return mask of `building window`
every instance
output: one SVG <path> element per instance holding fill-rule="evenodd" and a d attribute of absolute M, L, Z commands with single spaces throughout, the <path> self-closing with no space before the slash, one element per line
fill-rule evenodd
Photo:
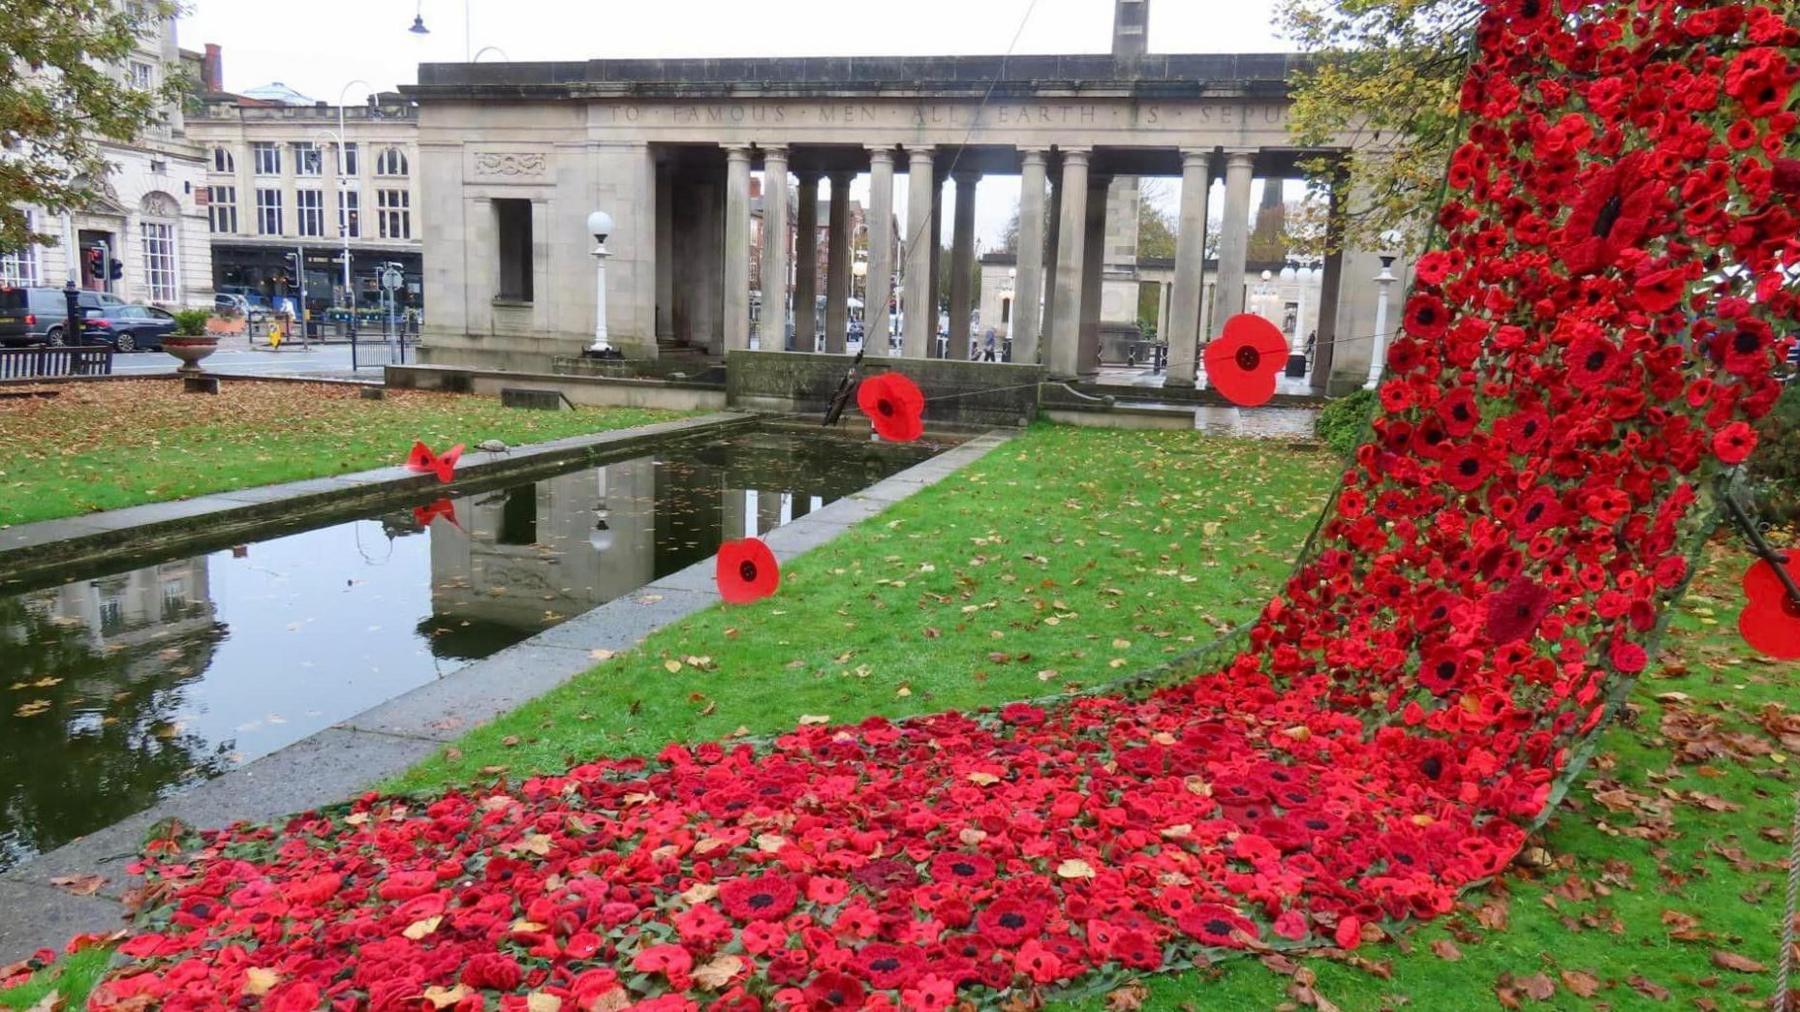
<path fill-rule="evenodd" d="M 359 191 L 344 190 L 340 192 L 339 209 L 339 237 L 360 238 L 359 205 Z"/>
<path fill-rule="evenodd" d="M 152 302 L 171 303 L 177 300 L 176 256 L 173 226 L 168 224 L 155 222 L 143 222 L 142 229 L 146 286 Z"/>
<path fill-rule="evenodd" d="M 318 146 L 309 142 L 294 142 L 293 147 L 296 176 L 319 176 L 322 172 L 322 152 Z"/>
<path fill-rule="evenodd" d="M 358 174 L 358 145 L 354 142 L 348 142 L 341 147 L 339 160 L 338 173 L 342 176 L 354 176 Z"/>
<path fill-rule="evenodd" d="M 141 91 L 152 91 L 155 87 L 155 67 L 151 63 L 135 60 L 129 62 L 129 82 L 132 87 Z"/>
<path fill-rule="evenodd" d="M 278 189 L 258 189 L 256 197 L 257 201 L 258 230 L 261 235 L 282 235 L 282 191 Z"/>
<path fill-rule="evenodd" d="M 379 237 L 383 239 L 410 239 L 410 194 L 408 190 L 385 189 L 377 192 L 378 201 Z"/>
<path fill-rule="evenodd" d="M 384 149 L 378 157 L 376 164 L 376 174 L 383 176 L 404 176 L 408 174 L 408 160 L 400 148 L 391 146 Z"/>
<path fill-rule="evenodd" d="M 221 146 L 213 148 L 212 157 L 212 171 L 216 173 L 235 173 L 235 158 L 227 148 Z"/>
<path fill-rule="evenodd" d="M 496 218 L 499 260 L 499 299 L 529 303 L 533 298 L 532 207 L 529 199 L 497 199 L 493 201 Z"/>
<path fill-rule="evenodd" d="M 279 175 L 281 171 L 280 146 L 272 142 L 252 142 L 251 146 L 255 172 L 259 175 Z"/>
<path fill-rule="evenodd" d="M 321 190 L 310 189 L 296 190 L 296 206 L 298 231 L 301 236 L 318 237 L 324 235 L 323 194 Z"/>
<path fill-rule="evenodd" d="M 0 253 L 0 285 L 23 287 L 38 285 L 37 256 L 37 246 L 28 245 L 14 252 Z M 31 213 L 26 211 L 25 228 L 27 232 L 32 231 L 35 224 Z"/>
<path fill-rule="evenodd" d="M 211 186 L 209 190 L 209 211 L 212 233 L 235 233 L 238 229 L 238 215 L 235 186 Z"/>

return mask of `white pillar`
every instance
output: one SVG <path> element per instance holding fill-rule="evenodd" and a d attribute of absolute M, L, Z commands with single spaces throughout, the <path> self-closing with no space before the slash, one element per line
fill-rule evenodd
<path fill-rule="evenodd" d="M 1208 199 L 1211 182 L 1209 153 L 1197 151 L 1183 152 L 1183 174 L 1174 281 L 1168 333 L 1169 363 L 1165 385 L 1173 387 L 1191 387 L 1195 384 L 1197 349 L 1200 333 Z"/>
<path fill-rule="evenodd" d="M 1074 379 L 1078 374 L 1077 355 L 1083 316 L 1082 295 L 1085 277 L 1084 259 L 1087 245 L 1088 149 L 1063 150 L 1062 184 L 1059 188 L 1061 211 L 1058 232 L 1057 264 L 1053 292 L 1054 313 L 1046 360 L 1051 376 L 1058 379 Z"/>
<path fill-rule="evenodd" d="M 789 190 L 788 181 L 788 151 L 783 145 L 764 148 L 762 283 L 762 309 L 760 315 L 759 348 L 764 351 L 785 350 L 789 266 L 788 223 Z"/>
<path fill-rule="evenodd" d="M 750 196 L 751 150 L 745 146 L 734 145 L 727 148 L 727 178 L 724 265 L 725 351 L 747 350 L 749 346 L 749 260 L 751 205 Z"/>
<path fill-rule="evenodd" d="M 1227 153 L 1225 177 L 1225 202 L 1221 235 L 1214 319 L 1219 324 L 1245 311 L 1244 287 L 1248 248 L 1254 151 L 1232 151 Z"/>
<path fill-rule="evenodd" d="M 850 188 L 854 173 L 837 170 L 830 175 L 832 197 L 829 214 L 826 332 L 824 350 L 831 354 L 843 354 L 846 349 L 850 276 Z"/>
<path fill-rule="evenodd" d="M 1016 281 L 1010 332 L 1014 363 L 1036 364 L 1039 356 L 1039 338 L 1042 315 L 1046 186 L 1046 152 L 1033 149 L 1022 153 L 1022 188 L 1020 208 Z"/>
<path fill-rule="evenodd" d="M 894 156 L 891 148 L 871 149 L 871 193 L 866 220 L 868 231 L 868 271 L 866 278 L 864 325 L 864 348 L 874 355 L 885 356 L 889 354 L 889 321 L 887 303 L 892 286 L 894 237 L 893 219 Z"/>
<path fill-rule="evenodd" d="M 1374 279 L 1378 289 L 1374 329 L 1374 342 L 1372 346 L 1365 389 L 1374 390 L 1379 384 L 1384 373 L 1388 339 L 1388 317 L 1391 288 L 1398 279 L 1391 271 L 1395 256 L 1381 255 L 1382 270 Z"/>
<path fill-rule="evenodd" d="M 932 253 L 937 244 L 936 236 L 931 234 L 933 195 L 935 187 L 933 150 L 929 148 L 911 150 L 909 154 L 909 186 L 906 233 L 905 314 L 903 337 L 903 353 L 906 358 L 927 358 L 935 330 L 935 309 L 930 305 Z"/>
<path fill-rule="evenodd" d="M 976 200 L 976 190 L 980 174 L 976 171 L 960 170 L 954 174 L 955 192 L 950 300 L 949 357 L 967 360 L 969 352 L 973 286 L 972 282 Z"/>
<path fill-rule="evenodd" d="M 795 320 L 795 350 L 808 353 L 815 351 L 817 331 L 816 315 L 818 232 L 817 214 L 819 173 L 815 171 L 800 171 L 799 177 L 793 308 Z"/>

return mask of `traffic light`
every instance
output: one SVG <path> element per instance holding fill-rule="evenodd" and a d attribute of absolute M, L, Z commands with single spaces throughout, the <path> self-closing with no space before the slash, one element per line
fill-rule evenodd
<path fill-rule="evenodd" d="M 98 279 L 105 277 L 104 258 L 104 251 L 97 247 L 91 247 L 84 252 L 88 271 L 91 277 Z"/>
<path fill-rule="evenodd" d="M 107 276 L 111 280 L 117 281 L 123 278 L 123 262 L 117 259 L 113 259 L 110 263 L 110 269 Z"/>

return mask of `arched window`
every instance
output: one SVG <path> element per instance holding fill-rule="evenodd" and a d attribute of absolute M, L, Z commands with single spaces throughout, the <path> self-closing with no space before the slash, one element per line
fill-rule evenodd
<path fill-rule="evenodd" d="M 172 195 L 154 190 L 144 196 L 140 205 L 144 288 L 150 302 L 167 304 L 177 301 L 179 282 L 176 243 L 180 211 L 179 202 Z"/>
<path fill-rule="evenodd" d="M 404 176 L 408 174 L 408 161 L 403 151 L 397 147 L 391 146 L 384 149 L 377 158 L 376 165 L 376 174 L 383 176 Z"/>
<path fill-rule="evenodd" d="M 233 154 L 226 148 L 221 146 L 213 148 L 212 157 L 212 171 L 219 173 L 230 173 L 235 172 L 235 160 Z"/>

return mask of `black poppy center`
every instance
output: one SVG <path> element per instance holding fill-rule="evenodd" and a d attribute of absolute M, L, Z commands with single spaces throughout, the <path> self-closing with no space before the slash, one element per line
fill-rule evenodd
<path fill-rule="evenodd" d="M 1019 913 L 1009 912 L 1001 915 L 997 921 L 1003 926 L 1010 929 L 1018 929 L 1024 927 L 1027 923 L 1025 918 Z"/>
<path fill-rule="evenodd" d="M 1316 831 L 1322 831 L 1329 827 L 1329 821 L 1315 818 L 1304 820 L 1303 825 L 1307 828 Z"/>
<path fill-rule="evenodd" d="M 1451 680 L 1456 674 L 1456 662 L 1446 660 L 1439 663 L 1436 670 L 1437 677 L 1442 680 L 1447 681 Z"/>
<path fill-rule="evenodd" d="M 1523 620 L 1529 619 L 1532 611 L 1530 605 L 1522 603 L 1514 607 L 1514 616 L 1516 619 Z"/>
<path fill-rule="evenodd" d="M 828 1002 L 833 1005 L 840 1005 L 847 1004 L 847 997 L 843 991 L 839 989 L 832 989 L 826 993 L 825 997 Z"/>
<path fill-rule="evenodd" d="M 1524 18 L 1529 19 L 1536 18 L 1542 10 L 1539 0 L 1524 0 L 1520 8 L 1521 14 Z"/>
<path fill-rule="evenodd" d="M 775 904 L 775 897 L 768 893 L 756 893 L 748 898 L 747 904 L 752 908 L 759 910 L 767 908 Z"/>
<path fill-rule="evenodd" d="M 1471 457 L 1467 457 L 1460 461 L 1458 465 L 1458 472 L 1465 476 L 1472 477 L 1479 473 L 1480 463 L 1478 459 Z"/>
<path fill-rule="evenodd" d="M 895 409 L 891 401 L 884 399 L 880 399 L 877 403 L 877 411 L 884 416 L 891 416 L 895 413 Z"/>
<path fill-rule="evenodd" d="M 1429 327 L 1435 320 L 1437 315 L 1435 307 L 1428 305 L 1419 308 L 1415 314 L 1418 322 Z"/>
<path fill-rule="evenodd" d="M 1470 410 L 1468 405 L 1461 403 L 1457 403 L 1452 409 L 1451 413 L 1454 419 L 1458 421 L 1467 421 L 1470 417 Z"/>
<path fill-rule="evenodd" d="M 960 951 L 960 955 L 970 958 L 977 957 L 980 953 L 979 946 L 970 943 L 963 946 Z"/>
<path fill-rule="evenodd" d="M 1208 934 L 1218 936 L 1228 936 L 1232 928 L 1231 924 L 1219 918 L 1213 918 L 1205 921 L 1204 928 Z"/>
<path fill-rule="evenodd" d="M 952 864 L 951 869 L 954 874 L 961 876 L 972 876 L 977 873 L 975 866 L 970 863 L 958 861 Z"/>
<path fill-rule="evenodd" d="M 873 970 L 883 972 L 890 972 L 899 969 L 900 965 L 900 961 L 894 957 L 890 956 L 877 959 L 871 962 L 870 967 Z"/>
<path fill-rule="evenodd" d="M 1593 237 L 1608 238 L 1622 212 L 1623 206 L 1623 200 L 1622 195 L 1615 193 L 1608 198 L 1601 208 L 1595 220 L 1592 230 Z"/>
<path fill-rule="evenodd" d="M 740 578 L 747 583 L 756 582 L 758 571 L 756 564 L 752 561 L 746 560 L 741 562 L 738 568 Z"/>
<path fill-rule="evenodd" d="M 1415 859 L 1412 854 L 1405 852 L 1393 853 L 1393 858 L 1399 863 L 1411 866 Z"/>
<path fill-rule="evenodd" d="M 1535 523 L 1544 512 L 1545 506 L 1543 503 L 1535 503 L 1526 510 L 1525 515 L 1526 522 Z"/>
<path fill-rule="evenodd" d="M 1420 768 L 1427 777 L 1434 780 L 1438 778 L 1442 771 L 1442 758 L 1437 756 L 1432 756 L 1425 759 L 1421 764 Z"/>
<path fill-rule="evenodd" d="M 1254 371 L 1258 368 L 1262 356 L 1260 351 L 1254 347 L 1246 346 L 1235 351 L 1234 361 L 1238 367 L 1248 372 Z"/>
<path fill-rule="evenodd" d="M 1539 428 L 1539 423 L 1534 419 L 1525 423 L 1522 430 L 1524 435 L 1528 438 L 1535 436 Z"/>
<path fill-rule="evenodd" d="M 1733 347 L 1736 352 L 1742 354 L 1752 353 L 1758 350 L 1760 346 L 1760 341 L 1756 334 L 1746 331 L 1737 331 L 1733 339 Z"/>

